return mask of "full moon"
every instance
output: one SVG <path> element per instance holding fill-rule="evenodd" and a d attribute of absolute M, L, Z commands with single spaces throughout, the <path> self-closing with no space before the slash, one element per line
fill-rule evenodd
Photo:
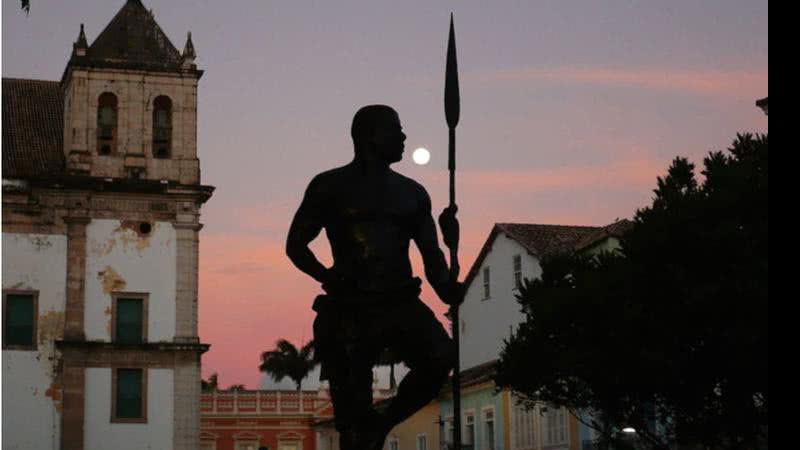
<path fill-rule="evenodd" d="M 417 148 L 413 153 L 412 157 L 414 162 L 419 165 L 425 165 L 429 162 L 430 158 L 430 153 L 427 149 L 423 148 Z"/>

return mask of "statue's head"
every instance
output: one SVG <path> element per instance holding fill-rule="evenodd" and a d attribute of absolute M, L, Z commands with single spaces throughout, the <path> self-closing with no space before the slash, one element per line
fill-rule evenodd
<path fill-rule="evenodd" d="M 385 105 L 368 105 L 358 110 L 353 119 L 351 130 L 351 134 L 354 144 L 356 158 L 360 158 L 382 161 L 389 164 L 401 161 L 406 137 L 403 132 L 398 113 L 392 108 Z"/>

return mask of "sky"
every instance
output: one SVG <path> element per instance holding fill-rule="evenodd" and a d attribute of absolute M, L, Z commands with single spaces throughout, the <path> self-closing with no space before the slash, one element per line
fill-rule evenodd
<path fill-rule="evenodd" d="M 462 231 L 461 264 L 466 273 L 495 222 L 601 225 L 630 216 L 651 200 L 656 181 L 678 154 L 700 164 L 708 151 L 727 149 L 737 132 L 768 132 L 768 119 L 753 103 L 768 94 L 768 0 L 568 1 L 407 0 L 403 1 L 289 1 L 143 0 L 178 50 L 191 30 L 203 76 L 199 85 L 198 151 L 204 184 L 216 186 L 215 194 L 203 209 L 200 248 L 200 338 L 213 346 L 203 357 L 203 376 L 217 371 L 222 386 L 239 383 L 255 389 L 263 380 L 257 369 L 261 352 L 272 348 L 279 337 L 299 344 L 312 338 L 312 300 L 321 291 L 316 283 L 295 269 L 284 255 L 284 241 L 292 217 L 307 184 L 314 174 L 351 161 L 350 121 L 358 107 L 380 102 L 397 108 L 407 136 L 406 150 L 426 146 L 433 155 L 428 166 L 413 165 L 409 153 L 394 169 L 425 184 L 437 214 L 447 204 L 447 132 L 443 111 L 444 66 L 449 15 L 454 12 L 461 86 L 461 118 L 458 128 L 458 203 Z M 90 44 L 123 5 L 125 0 L 33 0 L 29 16 L 20 11 L 18 0 L 2 1 L 2 76 L 59 80 L 82 22 Z M 422 298 L 441 316 L 445 309 L 426 285 Z M 324 262 L 331 263 L 324 234 L 312 245 Z M 420 259 L 412 245 L 412 258 L 418 274 L 422 274 Z"/>

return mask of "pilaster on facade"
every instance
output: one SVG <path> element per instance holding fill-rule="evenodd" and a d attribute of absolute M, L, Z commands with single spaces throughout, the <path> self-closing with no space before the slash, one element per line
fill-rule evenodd
<path fill-rule="evenodd" d="M 173 222 L 176 233 L 176 264 L 177 268 L 176 275 L 176 319 L 175 342 L 199 342 L 198 331 L 198 312 L 199 232 L 204 226 L 197 222 Z"/>
<path fill-rule="evenodd" d="M 85 340 L 84 323 L 85 295 L 85 283 L 86 263 L 87 225 L 91 222 L 91 218 L 84 215 L 79 216 L 69 216 L 64 218 L 67 228 L 67 287 L 65 311 L 65 326 L 64 335 L 65 339 L 81 341 Z"/>

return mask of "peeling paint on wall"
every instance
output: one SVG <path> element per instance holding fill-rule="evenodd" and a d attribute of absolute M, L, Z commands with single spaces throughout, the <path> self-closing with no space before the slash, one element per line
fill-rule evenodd
<path fill-rule="evenodd" d="M 55 408 L 59 412 L 61 412 L 62 404 L 62 388 L 61 383 L 53 382 L 48 388 L 44 396 L 51 399 Z"/>
<path fill-rule="evenodd" d="M 151 238 L 154 234 L 159 224 L 152 222 L 146 222 L 127 220 L 122 220 L 117 228 L 112 232 L 118 236 L 126 250 L 131 245 L 139 251 L 149 248 L 151 244 Z"/>
<path fill-rule="evenodd" d="M 127 284 L 125 280 L 112 268 L 106 265 L 105 270 L 98 272 L 97 277 L 102 283 L 104 293 L 109 294 L 115 291 L 124 290 Z"/>
<path fill-rule="evenodd" d="M 112 238 L 105 242 L 100 242 L 92 241 L 90 245 L 90 251 L 92 255 L 99 256 L 106 256 L 110 254 L 116 245 L 116 239 Z"/>
<path fill-rule="evenodd" d="M 61 338 L 63 334 L 64 324 L 64 312 L 58 311 L 48 311 L 48 312 L 39 316 L 38 321 L 38 339 L 39 345 L 43 345 L 47 343 Z"/>

